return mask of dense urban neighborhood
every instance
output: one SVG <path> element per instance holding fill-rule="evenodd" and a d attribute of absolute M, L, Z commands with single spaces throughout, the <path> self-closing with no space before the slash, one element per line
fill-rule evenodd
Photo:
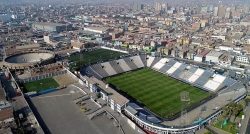
<path fill-rule="evenodd" d="M 250 1 L 188 1 L 184 0 L 170 1 L 102 1 L 81 1 L 77 0 L 69 1 L 44 1 L 14 1 L 0 1 L 0 134 L 148 134 L 250 134 L 250 44 Z"/>

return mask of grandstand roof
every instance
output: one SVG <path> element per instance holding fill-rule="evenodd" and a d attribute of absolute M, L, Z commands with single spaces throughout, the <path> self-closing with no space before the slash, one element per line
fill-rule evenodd
<path fill-rule="evenodd" d="M 127 106 L 125 109 L 129 111 L 131 114 L 136 115 L 137 113 L 137 111 L 133 108 L 131 106 Z"/>

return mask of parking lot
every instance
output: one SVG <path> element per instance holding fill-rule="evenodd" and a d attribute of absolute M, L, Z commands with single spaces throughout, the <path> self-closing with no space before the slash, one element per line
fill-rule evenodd
<path fill-rule="evenodd" d="M 82 94 L 75 89 L 70 88 L 66 88 L 58 91 L 43 95 L 32 98 L 31 99 L 31 107 L 38 120 L 42 127 L 45 131 L 45 133 L 60 134 L 100 134 L 102 133 L 88 118 L 77 106 L 74 102 L 73 99 L 81 97 L 84 94 Z"/>

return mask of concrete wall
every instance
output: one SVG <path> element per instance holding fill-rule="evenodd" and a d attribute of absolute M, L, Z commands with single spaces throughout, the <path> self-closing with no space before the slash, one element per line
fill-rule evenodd
<path fill-rule="evenodd" d="M 139 134 L 147 134 L 133 122 L 128 118 L 124 115 L 122 115 L 123 117 L 126 121 L 131 127 L 134 131 L 135 129 L 135 133 L 136 132 Z"/>

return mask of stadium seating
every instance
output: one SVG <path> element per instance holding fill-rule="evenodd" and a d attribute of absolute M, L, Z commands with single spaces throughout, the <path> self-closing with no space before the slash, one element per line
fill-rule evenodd
<path fill-rule="evenodd" d="M 174 77 L 178 77 L 184 70 L 187 66 L 187 65 L 183 63 L 184 64 L 180 64 L 182 65 L 171 75 Z"/>
<path fill-rule="evenodd" d="M 122 69 L 126 72 L 131 70 L 131 69 L 123 59 L 121 59 L 117 60 L 117 61 Z"/>
<path fill-rule="evenodd" d="M 91 68 L 97 73 L 101 76 L 104 77 L 108 77 L 109 75 L 102 66 L 101 64 L 93 64 L 95 65 L 91 65 Z"/>
<path fill-rule="evenodd" d="M 118 74 L 125 72 L 121 67 L 119 63 L 120 62 L 114 61 L 109 61 L 110 64 L 113 68 Z"/>
<path fill-rule="evenodd" d="M 110 76 L 117 74 L 117 73 L 109 63 L 110 62 L 105 62 L 100 64 L 104 67 L 105 70 L 108 74 Z"/>
<path fill-rule="evenodd" d="M 179 76 L 179 78 L 183 80 L 189 82 L 187 80 L 194 74 L 188 70 L 184 70 Z"/>
<path fill-rule="evenodd" d="M 206 70 L 195 82 L 195 84 L 201 85 L 201 86 L 205 85 L 205 84 L 214 73 L 213 72 L 213 71 Z"/>
<path fill-rule="evenodd" d="M 206 84 L 203 86 L 213 92 L 218 88 L 220 87 L 218 86 L 222 85 L 218 82 L 213 80 L 208 80 Z"/>
<path fill-rule="evenodd" d="M 151 69 L 155 64 L 161 60 L 161 58 L 157 57 L 156 56 L 150 66 Z"/>
<path fill-rule="evenodd" d="M 124 60 L 129 67 L 133 70 L 138 69 L 137 65 L 134 63 L 135 61 L 129 57 L 125 57 L 127 58 L 124 58 Z"/>
<path fill-rule="evenodd" d="M 231 86 L 232 84 L 236 82 L 237 81 L 231 78 L 226 78 L 224 82 L 222 83 L 227 86 Z"/>
<path fill-rule="evenodd" d="M 158 70 L 163 67 L 166 63 L 168 61 L 170 61 L 166 58 L 162 58 L 159 60 L 160 61 L 156 63 L 152 68 L 156 70 Z"/>
<path fill-rule="evenodd" d="M 140 68 L 144 67 L 144 65 L 141 58 L 139 57 L 141 56 L 134 56 L 130 58 L 134 61 L 132 62 L 138 67 L 136 68 Z"/>
<path fill-rule="evenodd" d="M 194 83 L 204 72 L 205 70 L 198 68 L 195 72 L 188 80 L 190 83 Z"/>
<path fill-rule="evenodd" d="M 152 63 L 153 62 L 155 57 L 150 57 L 152 56 L 148 57 L 146 58 L 148 58 L 147 61 L 147 67 L 150 67 Z"/>
<path fill-rule="evenodd" d="M 147 56 L 145 55 L 140 55 L 141 60 L 143 64 L 143 67 L 146 67 L 147 65 Z"/>
<path fill-rule="evenodd" d="M 92 66 L 90 66 L 86 68 L 82 70 L 81 69 L 81 73 L 90 77 L 93 76 L 99 79 L 102 79 L 103 77 L 94 71 L 91 67 Z"/>
<path fill-rule="evenodd" d="M 170 66 L 167 64 L 166 63 L 163 67 L 158 70 L 159 72 L 164 73 L 173 66 Z"/>
<path fill-rule="evenodd" d="M 92 75 L 100 79 L 114 75 L 122 73 L 144 67 L 146 66 L 157 71 L 161 73 L 167 74 L 182 81 L 186 83 L 192 84 L 194 86 L 210 92 L 215 92 L 221 89 L 226 89 L 231 88 L 237 86 L 237 81 L 228 77 L 223 76 L 218 74 L 214 74 L 214 70 L 205 70 L 197 67 L 193 65 L 188 65 L 184 63 L 179 62 L 172 59 L 155 57 L 150 57 L 152 56 L 147 57 L 147 61 L 145 55 L 143 56 L 135 55 L 137 56 L 128 57 L 121 59 L 111 61 L 102 63 L 95 64 L 85 68 L 85 72 L 89 72 L 88 75 Z"/>
<path fill-rule="evenodd" d="M 170 69 L 166 71 L 166 73 L 171 75 L 173 73 L 180 67 L 182 63 L 176 62 Z"/>

